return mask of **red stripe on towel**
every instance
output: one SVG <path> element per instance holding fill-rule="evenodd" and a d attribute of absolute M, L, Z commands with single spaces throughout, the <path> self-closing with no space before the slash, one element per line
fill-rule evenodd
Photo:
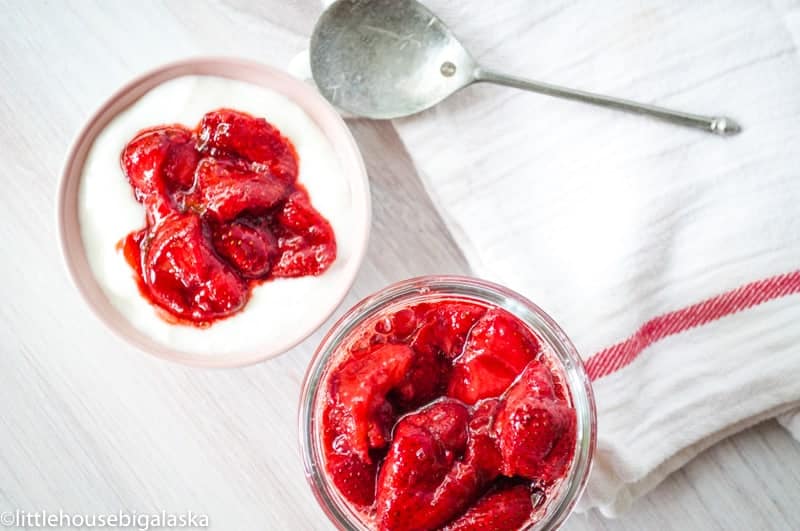
<path fill-rule="evenodd" d="M 625 340 L 595 354 L 585 364 L 590 379 L 595 380 L 612 373 L 628 365 L 645 349 L 653 343 L 672 335 L 685 331 L 777 298 L 800 292 L 800 270 L 750 283 L 735 289 L 684 308 L 654 318 L 646 322 L 631 336 Z"/>

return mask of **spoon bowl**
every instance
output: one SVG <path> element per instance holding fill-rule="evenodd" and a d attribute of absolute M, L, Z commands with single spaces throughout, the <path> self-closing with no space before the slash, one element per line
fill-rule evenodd
<path fill-rule="evenodd" d="M 339 0 L 330 6 L 319 19 L 311 39 L 310 60 L 313 77 L 322 95 L 337 107 L 353 114 L 378 119 L 391 119 L 420 112 L 440 102 L 453 93 L 475 81 L 474 71 L 478 66 L 446 25 L 423 5 L 413 0 Z"/>

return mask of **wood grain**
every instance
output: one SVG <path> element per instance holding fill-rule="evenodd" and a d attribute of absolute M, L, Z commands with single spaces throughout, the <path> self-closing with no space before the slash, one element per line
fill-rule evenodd
<path fill-rule="evenodd" d="M 316 0 L 200 2 L 45 1 L 17 2 L 4 1 L 0 20 L 0 145 L 4 157 L 0 173 L 0 235 L 6 254 L 1 261 L 0 362 L 0 511 L 45 509 L 84 513 L 128 511 L 194 511 L 209 514 L 212 530 L 330 529 L 303 478 L 297 442 L 296 408 L 301 378 L 321 331 L 282 358 L 238 370 L 195 370 L 159 361 L 123 345 L 89 315 L 61 268 L 55 235 L 54 198 L 60 163 L 72 136 L 89 112 L 129 77 L 171 59 L 203 54 L 243 56 L 281 66 L 304 47 L 319 9 Z M 595 514 L 572 516 L 566 529 L 800 529 L 800 448 L 772 421 L 719 444 L 675 474 L 620 520 L 607 521 Z M 468 273 L 470 269 L 429 199 L 391 124 L 354 121 L 350 124 L 363 152 L 372 182 L 374 225 L 367 258 L 345 306 L 395 280 L 426 273 Z"/>

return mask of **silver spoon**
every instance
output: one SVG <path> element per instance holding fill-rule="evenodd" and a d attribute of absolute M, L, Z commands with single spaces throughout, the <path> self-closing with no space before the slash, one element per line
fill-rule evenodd
<path fill-rule="evenodd" d="M 313 78 L 322 94 L 335 106 L 356 115 L 376 119 L 390 119 L 410 115 L 432 107 L 460 89 L 477 82 L 489 82 L 634 113 L 648 115 L 677 124 L 697 128 L 720 135 L 734 135 L 741 131 L 739 124 L 730 118 L 699 115 L 524 79 L 491 71 L 480 66 L 439 18 L 416 0 L 337 0 L 323 13 L 316 25 L 311 40 L 310 55 Z"/>

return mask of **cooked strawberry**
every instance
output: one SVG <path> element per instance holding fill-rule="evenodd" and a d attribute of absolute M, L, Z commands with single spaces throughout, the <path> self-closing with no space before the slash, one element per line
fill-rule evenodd
<path fill-rule="evenodd" d="M 460 517 L 444 527 L 444 531 L 514 531 L 520 529 L 530 520 L 533 509 L 530 487 L 526 485 L 514 485 L 491 491 L 481 498 Z"/>
<path fill-rule="evenodd" d="M 353 424 L 351 414 L 340 403 L 329 400 L 324 412 L 323 432 L 324 450 L 327 470 L 333 482 L 336 486 L 349 501 L 357 505 L 369 505 L 374 502 L 376 477 L 378 463 L 377 459 L 365 460 L 353 450 L 350 438 Z"/>
<path fill-rule="evenodd" d="M 407 424 L 428 430 L 432 436 L 449 450 L 460 452 L 466 448 L 470 418 L 470 411 L 458 402 L 446 399 L 442 399 L 421 409 L 413 415 L 409 415 L 404 419 Z"/>
<path fill-rule="evenodd" d="M 286 202 L 277 215 L 277 220 L 283 228 L 293 234 L 303 236 L 309 243 L 319 243 L 328 241 L 328 237 L 332 230 L 329 224 L 311 204 L 310 199 L 307 192 L 301 188 L 288 197 Z"/>
<path fill-rule="evenodd" d="M 179 125 L 148 129 L 141 132 L 124 147 L 121 157 L 121 164 L 129 180 L 138 194 L 147 194 L 158 190 L 163 184 L 174 190 L 188 188 L 192 185 L 194 168 L 199 157 L 195 149 L 195 138 L 191 130 Z"/>
<path fill-rule="evenodd" d="M 444 356 L 437 352 L 417 351 L 409 370 L 408 377 L 403 385 L 398 388 L 396 394 L 396 399 L 399 407 L 405 410 L 412 409 L 429 402 L 433 399 L 442 395 L 445 387 L 450 369 L 450 364 Z"/>
<path fill-rule="evenodd" d="M 542 469 L 546 460 L 568 427 L 569 419 L 563 407 L 555 402 L 532 399 L 502 411 L 498 417 L 498 439 L 503 457 L 503 473 L 508 476 L 519 476 L 531 479 L 540 477 L 543 473 Z"/>
<path fill-rule="evenodd" d="M 207 322 L 209 318 L 217 318 L 237 311 L 245 302 L 247 295 L 247 286 L 235 273 L 232 268 L 217 257 L 208 241 L 199 217 L 185 214 L 172 214 L 155 227 L 144 247 L 145 257 L 143 261 L 142 281 L 153 301 L 179 318 L 201 323 Z"/>
<path fill-rule="evenodd" d="M 275 230 L 278 241 L 280 256 L 273 268 L 273 275 L 277 277 L 290 277 L 319 274 L 326 270 L 336 258 L 337 249 L 332 227 L 324 217 L 312 206 L 307 193 L 300 189 L 290 195 L 275 218 L 278 224 Z"/>
<path fill-rule="evenodd" d="M 197 165 L 201 157 L 196 148 L 196 138 L 193 134 L 187 137 L 185 131 L 180 134 L 173 136 L 163 164 L 162 169 L 168 191 L 172 193 L 189 190 L 194 185 L 194 173 Z"/>
<path fill-rule="evenodd" d="M 398 390 L 398 400 L 401 407 L 412 408 L 428 402 L 434 398 L 442 395 L 448 382 L 451 368 L 451 360 L 460 352 L 469 329 L 485 311 L 481 306 L 454 302 L 444 302 L 438 305 L 421 304 L 413 309 L 406 309 L 396 313 L 390 322 L 392 329 L 387 340 L 396 341 L 411 336 L 410 344 L 417 354 L 411 367 L 407 383 Z"/>
<path fill-rule="evenodd" d="M 447 395 L 459 399 L 468 404 L 472 404 L 483 398 L 499 396 L 523 370 L 528 363 L 540 354 L 540 346 L 536 337 L 516 318 L 504 310 L 496 308 L 487 312 L 471 329 L 461 355 L 455 360 L 450 378 Z"/>
<path fill-rule="evenodd" d="M 263 118 L 257 118 L 245 113 L 228 109 L 222 109 L 206 114 L 199 125 L 201 146 L 213 156 L 220 154 L 234 154 L 242 158 L 267 166 L 270 172 L 286 184 L 293 183 L 297 177 L 297 157 L 291 142 Z"/>
<path fill-rule="evenodd" d="M 545 485 L 549 485 L 566 475 L 572 462 L 575 451 L 577 422 L 574 410 L 561 405 L 562 422 L 564 423 L 564 428 L 561 436 L 545 460 L 539 465 L 537 473 L 537 479 Z"/>
<path fill-rule="evenodd" d="M 333 483 L 346 499 L 357 506 L 369 506 L 375 501 L 375 489 L 378 460 L 370 462 L 363 461 L 352 452 L 340 453 L 330 450 L 334 440 L 326 440 L 326 467 Z"/>
<path fill-rule="evenodd" d="M 575 433 L 575 411 L 564 402 L 555 397 L 552 379 L 549 372 L 543 365 L 532 363 L 505 396 L 496 416 L 494 428 L 502 457 L 502 473 L 507 476 L 518 476 L 547 483 L 563 475 L 574 451 Z"/>
<path fill-rule="evenodd" d="M 482 481 L 489 481 L 500 474 L 502 465 L 500 452 L 495 438 L 494 427 L 495 419 L 501 405 L 500 401 L 496 399 L 486 399 L 477 404 L 473 410 L 469 425 L 470 437 L 467 453 L 465 460 L 471 463 L 477 472 L 481 474 Z"/>
<path fill-rule="evenodd" d="M 272 272 L 275 277 L 296 277 L 309 275 L 314 276 L 322 274 L 335 260 L 337 251 L 335 241 L 326 243 L 308 246 L 301 242 L 296 244 L 295 239 L 280 238 L 278 242 L 280 252 L 280 256 L 274 266 Z"/>
<path fill-rule="evenodd" d="M 358 505 L 370 505 L 374 500 L 377 463 L 374 452 L 388 445 L 391 428 L 396 419 L 395 410 L 386 397 L 405 377 L 414 352 L 405 345 L 379 345 L 350 358 L 335 369 L 329 382 L 328 404 L 324 414 L 324 443 L 327 467 L 334 483 L 348 500 Z"/>
<path fill-rule="evenodd" d="M 444 302 L 436 305 L 420 304 L 417 308 L 418 320 L 421 326 L 411 344 L 416 351 L 426 353 L 431 352 L 440 353 L 450 360 L 457 357 L 461 352 L 467 335 L 471 329 L 486 311 L 483 307 L 475 304 L 452 302 Z"/>
<path fill-rule="evenodd" d="M 337 428 L 340 435 L 346 435 L 342 442 L 364 462 L 370 462 L 369 449 L 383 447 L 388 443 L 391 427 L 392 417 L 387 419 L 386 410 L 392 407 L 387 398 L 388 394 L 404 382 L 414 355 L 413 351 L 407 345 L 380 345 L 367 354 L 344 362 L 333 374 L 330 381 L 330 396 L 341 412 Z"/>
<path fill-rule="evenodd" d="M 406 342 L 410 335 L 416 331 L 418 323 L 416 313 L 413 308 L 404 308 L 396 312 L 388 314 L 377 320 L 374 329 L 377 336 L 381 336 L 377 339 L 387 342 Z"/>
<path fill-rule="evenodd" d="M 154 222 L 164 217 L 174 210 L 171 193 L 191 187 L 194 177 L 194 170 L 198 157 L 195 147 L 195 139 L 191 131 L 181 126 L 175 125 L 144 130 L 126 145 L 121 155 L 121 166 L 133 188 L 136 199 L 145 206 L 148 217 Z"/>
<path fill-rule="evenodd" d="M 461 402 L 443 399 L 402 418 L 395 427 L 392 443 L 378 476 L 376 509 L 379 528 L 383 530 L 422 530 L 438 528 L 465 510 L 479 494 L 499 473 L 500 455 L 492 438 L 491 427 L 497 403 L 492 401 L 483 402 L 472 414 Z"/>
<path fill-rule="evenodd" d="M 267 174 L 251 171 L 247 165 L 237 161 L 229 161 L 206 157 L 199 162 L 196 171 L 196 184 L 190 195 L 186 196 L 186 204 L 194 210 L 207 213 L 220 222 L 228 221 L 245 212 L 255 214 L 264 213 L 284 199 L 289 191 L 288 186 Z"/>
<path fill-rule="evenodd" d="M 475 490 L 475 476 L 470 474 L 460 461 L 467 447 L 469 411 L 461 403 L 446 400 L 437 402 L 401 419 L 395 427 L 392 444 L 382 466 L 378 479 L 376 512 L 379 528 L 383 530 L 416 530 L 433 529 L 440 526 L 470 502 Z"/>
<path fill-rule="evenodd" d="M 268 230 L 262 227 L 257 227 L 240 221 L 236 221 L 216 227 L 212 230 L 212 241 L 217 252 L 239 271 L 242 276 L 249 278 L 259 278 L 268 274 L 273 260 L 278 252 L 276 239 Z"/>

